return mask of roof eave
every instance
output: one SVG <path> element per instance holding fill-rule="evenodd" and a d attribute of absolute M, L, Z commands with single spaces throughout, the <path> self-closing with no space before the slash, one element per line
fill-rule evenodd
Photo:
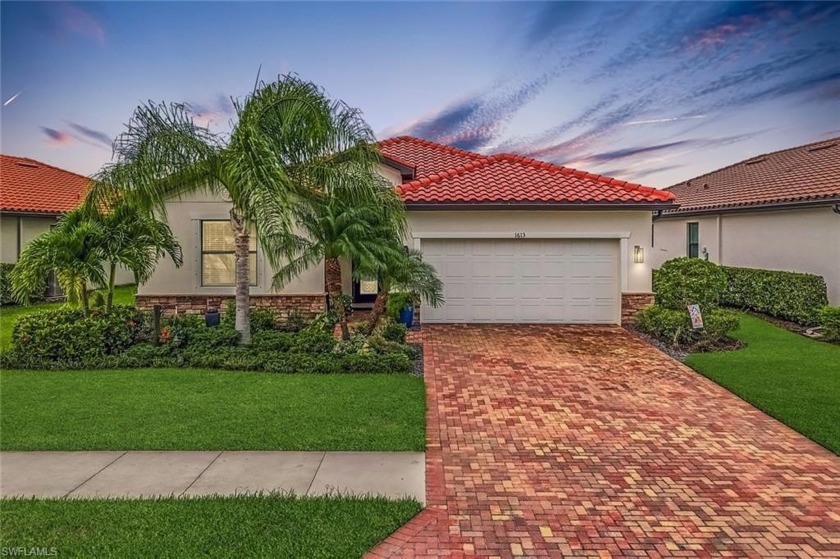
<path fill-rule="evenodd" d="M 36 210 L 14 209 L 0 208 L 0 215 L 7 216 L 32 217 L 59 217 L 65 215 L 68 211 L 44 210 Z"/>
<path fill-rule="evenodd" d="M 840 196 L 825 197 L 827 198 L 797 200 L 778 202 L 762 202 L 738 205 L 724 205 L 711 207 L 695 208 L 677 208 L 669 210 L 662 210 L 666 213 L 656 216 L 656 219 L 678 218 L 702 215 L 728 213 L 740 213 L 756 211 L 766 211 L 807 208 L 812 207 L 829 206 L 840 203 Z"/>
<path fill-rule="evenodd" d="M 662 211 L 677 207 L 673 202 L 626 202 L 622 203 L 574 202 L 419 202 L 405 201 L 406 210 L 421 211 L 439 211 L 444 210 L 448 211 L 461 210 L 541 210 L 612 211 Z"/>

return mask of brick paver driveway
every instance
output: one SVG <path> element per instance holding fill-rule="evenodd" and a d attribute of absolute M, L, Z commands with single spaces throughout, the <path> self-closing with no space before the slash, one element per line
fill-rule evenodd
<path fill-rule="evenodd" d="M 424 326 L 428 406 L 427 509 L 371 552 L 371 557 L 572 556 L 671 556 L 840 557 L 840 459 L 618 327 L 488 326 Z"/>

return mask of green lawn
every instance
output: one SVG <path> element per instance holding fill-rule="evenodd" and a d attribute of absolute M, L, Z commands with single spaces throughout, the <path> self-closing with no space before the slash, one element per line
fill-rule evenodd
<path fill-rule="evenodd" d="M 323 497 L 299 499 L 287 496 L 243 496 L 187 499 L 127 500 L 3 500 L 0 509 L 0 518 L 3 528 L 0 538 L 0 548 L 55 548 L 58 557 L 250 557 L 343 558 L 359 557 L 420 511 L 419 503 L 409 500 L 390 501 L 382 498 L 349 498 Z"/>
<path fill-rule="evenodd" d="M 688 357 L 687 364 L 772 416 L 840 455 L 840 346 L 814 341 L 775 326 L 751 315 L 741 315 L 741 329 L 733 333 L 734 337 L 746 343 L 747 347 L 735 351 L 695 354 Z"/>
<path fill-rule="evenodd" d="M 65 303 L 61 302 L 54 302 L 50 303 L 40 303 L 27 306 L 17 306 L 13 305 L 0 307 L 0 351 L 11 348 L 12 329 L 18 318 L 22 316 L 39 312 L 46 310 L 52 310 L 61 308 Z M 121 286 L 115 288 L 114 304 L 129 305 L 133 304 L 137 286 L 131 285 Z"/>
<path fill-rule="evenodd" d="M 405 375 L 285 375 L 257 372 L 180 369 L 141 369 L 109 371 L 5 371 L 0 374 L 0 449 L 5 450 L 329 450 L 423 451 L 425 447 L 425 404 L 423 379 Z"/>

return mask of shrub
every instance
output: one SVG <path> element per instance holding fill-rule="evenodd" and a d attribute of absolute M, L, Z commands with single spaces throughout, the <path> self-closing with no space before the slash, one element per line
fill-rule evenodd
<path fill-rule="evenodd" d="M 658 305 L 653 305 L 639 312 L 636 318 L 636 327 L 641 331 L 672 345 L 693 347 L 699 344 L 705 345 L 716 344 L 728 339 L 728 333 L 738 328 L 739 320 L 737 313 L 724 309 L 716 308 L 703 312 L 704 329 L 696 330 L 692 328 L 690 316 L 687 310 L 668 309 Z"/>
<path fill-rule="evenodd" d="M 290 350 L 294 344 L 296 338 L 296 334 L 287 332 L 277 331 L 260 331 L 253 335 L 249 348 L 254 351 L 267 351 L 286 352 Z"/>
<path fill-rule="evenodd" d="M 829 341 L 840 342 L 840 307 L 835 307 L 825 306 L 820 312 L 820 321 L 824 338 Z"/>
<path fill-rule="evenodd" d="M 819 324 L 821 309 L 828 304 L 826 284 L 824 278 L 812 274 L 733 267 L 721 267 L 727 277 L 727 287 L 724 293 L 723 303 L 730 306 L 749 309 L 808 326 L 813 326 Z"/>
<path fill-rule="evenodd" d="M 405 325 L 396 322 L 392 320 L 389 320 L 383 329 L 381 335 L 386 340 L 402 344 L 406 344 L 407 328 Z"/>
<path fill-rule="evenodd" d="M 408 373 L 412 371 L 412 364 L 410 359 L 404 353 L 387 353 L 383 354 L 369 353 L 359 353 L 352 355 L 347 355 L 341 361 L 341 372 L 348 373 Z"/>
<path fill-rule="evenodd" d="M 687 305 L 698 304 L 704 313 L 718 307 L 726 287 L 726 275 L 720 266 L 703 259 L 682 257 L 667 261 L 661 267 L 656 275 L 655 291 L 657 304 L 666 309 L 685 311 Z"/>
<path fill-rule="evenodd" d="M 414 301 L 410 293 L 404 292 L 397 292 L 393 293 L 390 293 L 386 304 L 386 314 L 395 319 L 399 318 L 400 311 L 405 307 L 413 305 Z"/>
<path fill-rule="evenodd" d="M 405 355 L 411 360 L 418 358 L 418 352 L 414 347 L 393 341 L 387 340 L 382 336 L 378 335 L 374 335 L 367 339 L 367 348 L 379 354 L 396 353 L 400 353 Z"/>
<path fill-rule="evenodd" d="M 276 313 L 274 309 L 262 307 L 250 307 L 249 312 L 249 322 L 252 333 L 267 330 L 273 330 L 276 326 Z M 221 324 L 233 328 L 235 325 L 235 319 L 236 307 L 235 300 L 232 299 L 225 302 L 225 310 L 221 318 Z"/>
<path fill-rule="evenodd" d="M 233 347 L 237 345 L 241 336 L 236 330 L 224 326 L 214 327 L 203 327 L 188 330 L 187 339 L 187 343 L 188 347 L 198 350 L 211 351 L 217 348 L 224 347 Z"/>
<path fill-rule="evenodd" d="M 321 330 L 308 328 L 294 335 L 294 339 L 290 352 L 312 354 L 324 354 L 331 353 L 336 345 L 336 341 L 332 334 Z"/>
<path fill-rule="evenodd" d="M 9 280 L 9 275 L 14 268 L 14 264 L 6 263 L 2 263 L 0 266 L 0 305 L 6 305 L 14 302 L 11 296 L 11 283 Z"/>
<path fill-rule="evenodd" d="M 298 332 L 304 329 L 307 325 L 302 313 L 299 309 L 295 308 L 289 311 L 287 316 L 277 328 L 285 332 Z"/>
<path fill-rule="evenodd" d="M 96 311 L 86 318 L 81 310 L 67 309 L 45 311 L 21 317 L 13 328 L 13 346 L 17 358 L 24 361 L 47 360 L 78 360 L 91 359 L 119 353 L 142 340 L 144 316 L 133 307 L 123 306 L 115 306 L 110 313 L 106 315 Z"/>

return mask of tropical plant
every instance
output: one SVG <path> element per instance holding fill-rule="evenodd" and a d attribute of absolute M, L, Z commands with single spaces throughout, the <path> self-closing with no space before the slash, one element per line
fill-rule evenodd
<path fill-rule="evenodd" d="M 322 89 L 293 75 L 285 75 L 270 83 L 259 82 L 244 101 L 233 101 L 236 117 L 229 135 L 218 134 L 195 123 L 188 104 L 147 102 L 137 108 L 126 129 L 115 141 L 115 161 L 100 173 L 96 195 L 100 200 L 115 192 L 129 201 L 165 216 L 166 202 L 181 195 L 201 191 L 224 196 L 231 201 L 230 222 L 235 236 L 235 260 L 236 328 L 244 345 L 250 342 L 249 312 L 249 243 L 252 229 L 256 231 L 267 259 L 276 268 L 282 265 L 283 250 L 293 227 L 292 210 L 303 201 L 314 203 L 337 190 L 356 190 L 354 180 L 366 185 L 375 174 L 379 157 L 373 134 L 358 112 L 343 103 L 330 101 Z"/>
<path fill-rule="evenodd" d="M 359 262 L 361 267 L 368 269 L 375 268 L 377 263 L 396 257 L 394 253 L 400 251 L 391 240 L 383 237 L 378 229 L 384 221 L 394 219 L 392 215 L 403 213 L 402 201 L 392 189 L 373 177 L 360 176 L 355 188 L 338 188 L 314 203 L 299 204 L 294 212 L 296 221 L 300 229 L 300 234 L 288 237 L 286 251 L 290 261 L 278 270 L 273 280 L 279 288 L 305 270 L 323 261 L 325 268 L 325 287 L 330 299 L 332 309 L 336 314 L 341 328 L 342 338 L 348 340 L 350 335 L 347 319 L 347 310 L 342 302 L 342 260 Z"/>
<path fill-rule="evenodd" d="M 54 273 L 57 281 L 70 303 L 81 303 L 85 316 L 89 315 L 88 284 L 100 288 L 105 282 L 103 263 L 105 256 L 102 243 L 103 231 L 101 224 L 88 218 L 85 212 L 80 209 L 76 209 L 63 216 L 52 230 L 37 237 L 26 246 L 10 275 L 13 299 L 20 304 L 28 304 L 34 296 L 40 295 L 43 291 L 45 278 Z"/>
<path fill-rule="evenodd" d="M 437 276 L 435 268 L 427 262 L 423 261 L 420 251 L 412 249 L 388 253 L 389 257 L 381 261 L 376 271 L 380 279 L 380 287 L 369 320 L 369 332 L 373 332 L 376 328 L 387 309 L 389 296 L 394 292 L 407 294 L 408 298 L 415 304 L 424 301 L 431 306 L 436 307 L 444 303 L 443 290 L 443 283 Z"/>
<path fill-rule="evenodd" d="M 178 268 L 183 262 L 181 247 L 167 223 L 159 220 L 150 212 L 144 212 L 124 201 L 120 201 L 111 207 L 104 210 L 95 204 L 86 204 L 86 211 L 89 219 L 101 224 L 101 233 L 100 240 L 104 260 L 108 267 L 107 294 L 105 305 L 105 313 L 110 312 L 113 305 L 116 271 L 118 265 L 132 271 L 138 284 L 145 283 L 151 276 L 159 259 L 168 255 Z"/>

